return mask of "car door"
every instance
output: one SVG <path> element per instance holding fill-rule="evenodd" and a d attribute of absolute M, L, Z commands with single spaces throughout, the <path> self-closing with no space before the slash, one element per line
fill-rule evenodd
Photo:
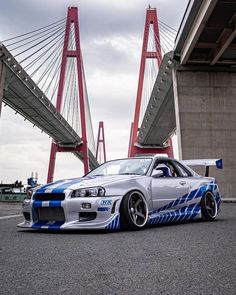
<path fill-rule="evenodd" d="M 190 190 L 189 184 L 188 177 L 181 174 L 174 164 L 171 160 L 165 161 L 161 160 L 163 161 L 159 161 L 158 165 L 156 165 L 156 169 L 158 170 L 159 164 L 166 165 L 171 168 L 174 173 L 168 176 L 165 176 L 156 178 L 152 177 L 151 185 L 152 197 L 153 209 L 155 210 L 160 208 L 174 200 L 183 196 L 189 193 L 189 188 Z"/>

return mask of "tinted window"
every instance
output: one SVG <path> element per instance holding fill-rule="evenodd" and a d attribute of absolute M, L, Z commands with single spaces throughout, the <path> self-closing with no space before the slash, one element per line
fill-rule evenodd
<path fill-rule="evenodd" d="M 183 165 L 178 162 L 174 161 L 176 162 L 174 162 L 178 169 L 181 175 L 181 176 L 186 177 L 192 176 L 192 173 L 186 169 Z"/>

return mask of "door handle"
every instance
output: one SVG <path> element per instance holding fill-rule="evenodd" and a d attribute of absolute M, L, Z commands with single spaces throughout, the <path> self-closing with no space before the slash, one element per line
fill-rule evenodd
<path fill-rule="evenodd" d="M 186 182 L 184 181 L 180 181 L 180 183 L 182 186 L 186 184 Z"/>

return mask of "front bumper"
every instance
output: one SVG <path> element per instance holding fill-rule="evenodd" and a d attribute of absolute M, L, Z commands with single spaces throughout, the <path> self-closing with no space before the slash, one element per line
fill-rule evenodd
<path fill-rule="evenodd" d="M 122 196 L 110 197 L 112 198 L 107 197 L 77 198 L 66 198 L 62 201 L 55 200 L 47 201 L 25 200 L 23 204 L 23 214 L 25 219 L 22 223 L 18 224 L 18 227 L 24 228 L 62 230 L 91 229 L 120 229 L 120 215 L 119 210 Z M 88 209 L 82 208 L 84 203 L 89 203 L 92 207 Z"/>

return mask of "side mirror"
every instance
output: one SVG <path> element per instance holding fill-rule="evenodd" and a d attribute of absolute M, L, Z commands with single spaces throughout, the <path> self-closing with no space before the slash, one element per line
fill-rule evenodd
<path fill-rule="evenodd" d="M 153 173 L 152 177 L 154 178 L 158 178 L 162 176 L 163 176 L 163 171 L 161 170 L 154 170 Z"/>

